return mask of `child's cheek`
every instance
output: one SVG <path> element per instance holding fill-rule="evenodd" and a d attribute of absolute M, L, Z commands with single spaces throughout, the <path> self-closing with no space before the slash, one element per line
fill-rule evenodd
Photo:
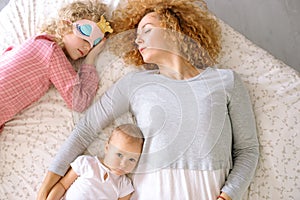
<path fill-rule="evenodd" d="M 131 172 L 133 171 L 136 166 L 136 163 L 128 163 L 126 167 L 126 171 Z"/>
<path fill-rule="evenodd" d="M 104 162 L 109 168 L 114 168 L 118 166 L 120 162 L 120 158 L 119 158 L 116 156 L 112 154 L 110 154 L 109 151 L 104 160 Z"/>

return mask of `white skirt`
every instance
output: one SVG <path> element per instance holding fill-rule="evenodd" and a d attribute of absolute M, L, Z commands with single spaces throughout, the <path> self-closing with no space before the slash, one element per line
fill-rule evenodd
<path fill-rule="evenodd" d="M 164 169 L 159 171 L 151 173 L 138 174 L 134 174 L 132 177 L 133 183 L 135 190 L 130 200 L 215 200 L 220 193 L 220 191 L 225 182 L 225 180 L 230 170 L 222 170 L 224 169 L 209 171 L 192 170 L 182 169 Z"/>

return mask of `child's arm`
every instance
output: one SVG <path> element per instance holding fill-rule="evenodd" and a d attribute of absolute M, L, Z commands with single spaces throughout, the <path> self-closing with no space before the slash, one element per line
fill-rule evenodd
<path fill-rule="evenodd" d="M 70 169 L 64 177 L 57 183 L 56 184 L 51 190 L 47 198 L 47 200 L 58 200 L 63 196 L 66 191 L 77 178 L 78 176 L 71 167 Z"/>
<path fill-rule="evenodd" d="M 132 194 L 131 192 L 129 195 L 128 193 L 128 195 L 121 198 L 118 198 L 118 200 L 129 200 Z"/>

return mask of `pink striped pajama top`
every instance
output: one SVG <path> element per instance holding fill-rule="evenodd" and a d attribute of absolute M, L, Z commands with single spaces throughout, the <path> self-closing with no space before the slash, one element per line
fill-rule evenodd
<path fill-rule="evenodd" d="M 69 61 L 62 49 L 47 35 L 38 35 L 29 39 L 19 46 L 15 48 L 9 47 L 0 57 L 0 126 L 4 125 L 4 123 L 10 120 L 19 112 L 43 96 L 52 84 L 56 87 L 70 109 L 80 112 L 84 111 L 90 104 L 95 96 L 99 80 L 98 74 L 94 66 L 83 64 L 80 68 L 78 74 Z"/>

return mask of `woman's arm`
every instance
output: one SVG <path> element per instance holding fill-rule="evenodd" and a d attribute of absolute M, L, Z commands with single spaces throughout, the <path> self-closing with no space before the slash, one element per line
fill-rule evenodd
<path fill-rule="evenodd" d="M 45 200 L 48 194 L 51 189 L 57 182 L 66 172 L 69 168 L 71 163 L 77 156 L 81 155 L 91 142 L 95 140 L 104 128 L 110 124 L 114 119 L 120 116 L 129 110 L 129 99 L 130 93 L 128 89 L 128 85 L 130 84 L 131 77 L 127 75 L 113 85 L 109 90 L 105 92 L 99 100 L 89 108 L 85 115 L 79 122 L 76 126 L 67 140 L 63 145 L 55 157 L 50 166 L 46 177 L 39 191 L 38 196 L 38 200 Z"/>
<path fill-rule="evenodd" d="M 82 154 L 89 144 L 97 138 L 99 133 L 116 118 L 120 116 L 125 112 L 129 111 L 129 99 L 128 101 L 130 95 L 127 89 L 129 83 L 128 78 L 124 77 L 110 88 L 107 92 L 105 92 L 99 100 L 94 104 L 89 109 L 85 115 L 76 126 L 67 140 L 59 151 L 50 165 L 49 170 L 45 179 L 39 191 L 38 198 L 40 200 L 44 200 L 47 196 L 52 187 L 56 184 L 59 179 L 63 176 L 70 167 L 70 163 L 78 156 Z"/>
<path fill-rule="evenodd" d="M 56 184 L 51 190 L 47 198 L 47 200 L 60 200 L 60 199 L 64 194 L 66 191 L 71 185 L 78 177 L 78 176 L 72 168 L 70 168 L 70 169 L 66 175 L 57 183 Z"/>
<path fill-rule="evenodd" d="M 251 102 L 250 97 L 247 90 L 239 76 L 233 72 L 234 84 L 229 100 L 228 109 L 232 125 L 233 139 L 232 155 L 233 159 L 233 167 L 229 174 L 222 191 L 233 199 L 238 199 L 242 198 L 243 193 L 246 191 L 254 175 L 258 161 L 259 153 L 259 145 L 257 137 L 256 124 Z"/>
<path fill-rule="evenodd" d="M 231 200 L 231 199 L 226 193 L 222 192 L 217 198 L 217 200 Z"/>
<path fill-rule="evenodd" d="M 70 166 L 70 163 L 75 160 L 75 158 L 82 154 L 89 145 L 97 138 L 98 138 L 103 129 L 107 127 L 111 122 L 129 110 L 129 94 L 125 91 L 128 84 L 123 82 L 119 81 L 115 84 L 102 95 L 101 98 L 90 107 L 85 114 L 76 125 L 74 129 L 55 157 L 50 166 L 48 170 L 62 176 L 66 173 Z"/>

